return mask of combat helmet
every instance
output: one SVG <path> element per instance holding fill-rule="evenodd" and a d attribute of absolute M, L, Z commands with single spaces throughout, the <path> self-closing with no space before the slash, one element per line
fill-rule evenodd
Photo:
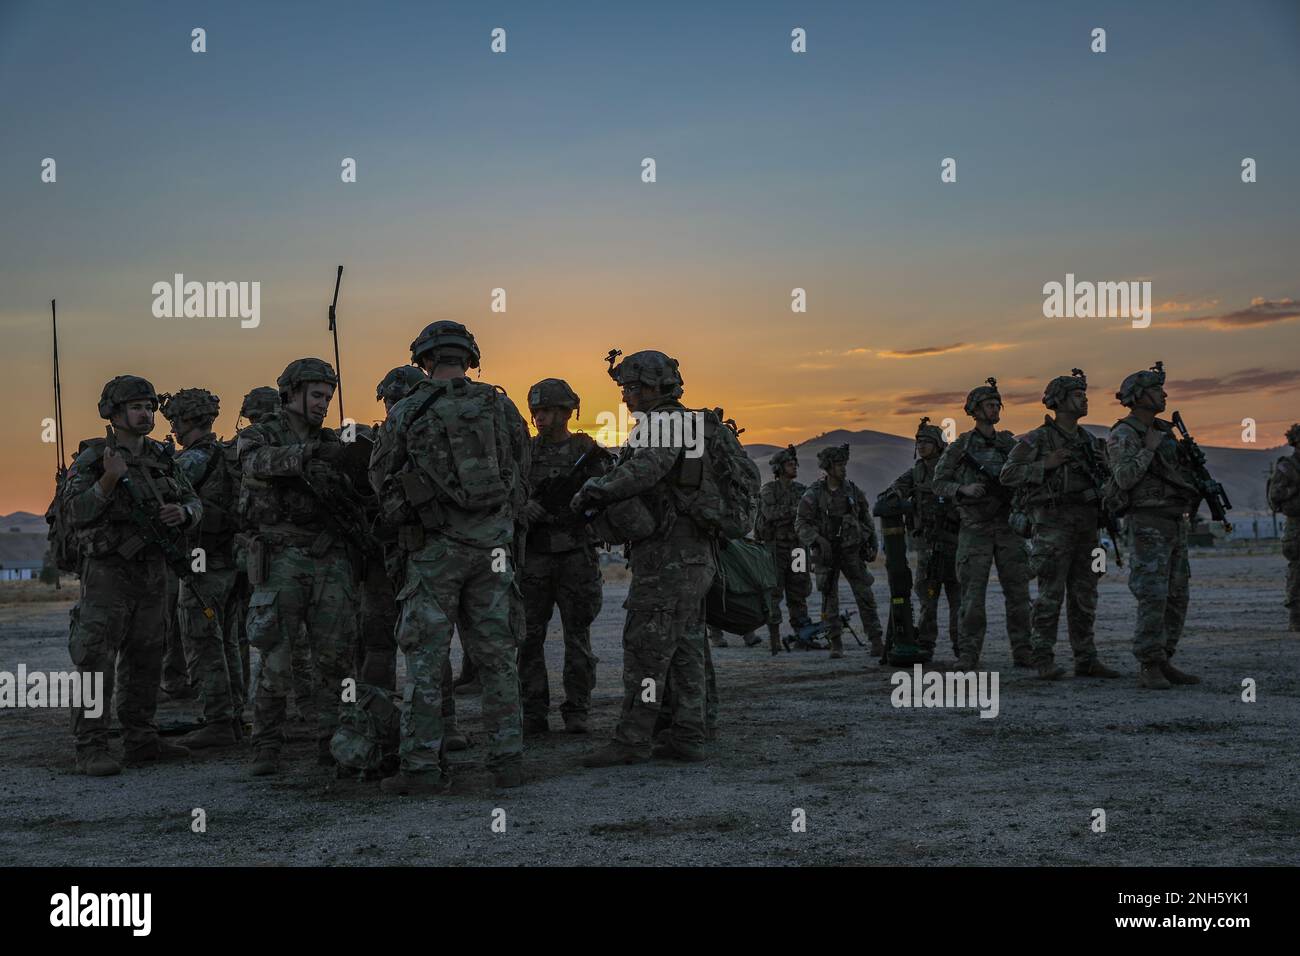
<path fill-rule="evenodd" d="M 1300 445 L 1300 423 L 1296 423 L 1289 427 L 1285 434 L 1287 443 L 1291 445 Z"/>
<path fill-rule="evenodd" d="M 98 405 L 99 416 L 106 420 L 111 419 L 114 409 L 119 405 L 146 398 L 152 402 L 155 410 L 158 406 L 158 397 L 153 385 L 146 379 L 133 375 L 122 375 L 114 378 L 104 385 Z"/>
<path fill-rule="evenodd" d="M 246 418 L 255 423 L 266 417 L 276 414 L 279 410 L 280 406 L 279 394 L 276 388 L 269 386 L 261 386 L 253 389 L 245 395 L 240 410 L 240 416 Z"/>
<path fill-rule="evenodd" d="M 981 385 L 970 391 L 967 396 L 964 407 L 966 414 L 973 416 L 976 408 L 981 402 L 990 399 L 995 399 L 1001 403 L 1002 399 L 997 387 L 996 378 L 990 377 L 985 380 L 987 384 Z"/>
<path fill-rule="evenodd" d="M 327 362 L 318 358 L 301 358 L 291 362 L 277 380 L 277 386 L 281 404 L 286 403 L 291 392 L 300 385 L 310 382 L 320 382 L 335 386 L 338 386 L 338 378 L 332 366 Z"/>
<path fill-rule="evenodd" d="M 171 394 L 165 393 L 160 397 L 160 412 L 170 423 L 210 418 L 214 419 L 219 414 L 220 402 L 218 396 L 203 388 L 187 388 Z"/>
<path fill-rule="evenodd" d="M 412 363 L 418 363 L 420 356 L 425 353 L 445 347 L 453 347 L 465 350 L 469 355 L 468 368 L 479 368 L 481 353 L 473 335 L 463 324 L 448 320 L 440 320 L 427 325 L 410 345 Z"/>
<path fill-rule="evenodd" d="M 1150 369 L 1142 370 L 1131 374 L 1125 378 L 1115 396 L 1118 401 L 1126 407 L 1133 407 L 1137 400 L 1138 393 L 1148 388 L 1165 385 L 1165 373 L 1162 361 L 1157 361 Z"/>
<path fill-rule="evenodd" d="M 818 466 L 825 471 L 829 471 L 830 467 L 839 462 L 847 462 L 849 458 L 849 445 L 845 443 L 837 446 L 829 446 L 820 450 L 817 454 Z"/>
<path fill-rule="evenodd" d="M 672 399 L 681 398 L 684 388 L 684 381 L 679 371 L 679 362 L 659 351 L 645 350 L 626 356 L 620 364 L 614 364 L 622 352 L 612 348 L 606 358 L 609 365 L 608 375 L 620 386 L 636 383 L 657 387 L 661 393 Z"/>
<path fill-rule="evenodd" d="M 940 450 L 945 449 L 947 444 L 941 427 L 930 424 L 929 416 L 925 416 L 920 419 L 915 436 L 915 441 L 927 440 L 935 443 Z"/>
<path fill-rule="evenodd" d="M 376 401 L 398 402 L 420 383 L 427 380 L 427 375 L 418 367 L 411 365 L 406 365 L 392 368 L 378 384 L 376 390 Z"/>
<path fill-rule="evenodd" d="M 580 398 L 562 378 L 547 378 L 536 383 L 529 390 L 527 398 L 529 410 L 534 410 L 547 407 L 558 407 L 577 411 L 580 405 Z"/>
<path fill-rule="evenodd" d="M 774 475 L 779 475 L 784 464 L 789 461 L 797 461 L 797 452 L 794 445 L 790 444 L 784 449 L 777 452 L 770 457 L 769 464 Z"/>
<path fill-rule="evenodd" d="M 1055 410 L 1068 396 L 1071 391 L 1082 390 L 1086 391 L 1087 387 L 1086 377 L 1082 369 L 1074 368 L 1070 376 L 1059 376 L 1049 381 L 1041 401 L 1048 409 Z"/>

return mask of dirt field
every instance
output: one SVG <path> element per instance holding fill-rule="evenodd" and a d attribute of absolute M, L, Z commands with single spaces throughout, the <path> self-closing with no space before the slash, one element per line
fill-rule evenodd
<path fill-rule="evenodd" d="M 543 865 L 548 864 L 1172 864 L 1271 865 L 1299 863 L 1300 803 L 1297 799 L 1300 636 L 1286 632 L 1280 556 L 1194 554 L 1192 609 L 1178 664 L 1204 677 L 1202 685 L 1159 693 L 1137 691 L 1130 645 L 1134 605 L 1121 572 L 1104 580 L 1098 638 L 1104 660 L 1126 672 L 1117 682 L 1072 678 L 1046 686 L 1010 666 L 999 591 L 992 589 L 985 667 L 1000 671 L 1000 714 L 981 720 L 975 710 L 894 709 L 889 674 L 851 642 L 843 661 L 810 652 L 770 657 L 765 647 L 715 649 L 723 708 L 722 732 L 708 763 L 587 770 L 577 760 L 610 733 L 619 707 L 623 584 L 610 584 L 593 634 L 600 665 L 591 739 L 554 734 L 527 747 L 527 786 L 500 794 L 491 791 L 479 746 L 456 755 L 454 794 L 432 799 L 385 797 L 375 785 L 340 781 L 316 766 L 309 742 L 290 744 L 281 776 L 256 780 L 245 777 L 246 751 L 199 756 L 189 762 L 96 780 L 77 775 L 64 711 L 0 710 L 0 864 L 313 864 Z M 66 670 L 67 602 L 0 606 L 0 670 Z M 557 689 L 561 645 L 555 620 L 547 653 Z M 159 708 L 162 722 L 175 722 L 194 710 L 171 702 Z M 461 697 L 464 724 L 477 730 L 477 702 Z M 191 810 L 207 811 L 207 833 L 190 832 Z M 1090 831 L 1092 809 L 1106 810 L 1107 833 Z M 1258 701 L 1242 703 L 1242 679 L 1256 680 Z M 807 832 L 791 832 L 793 809 L 806 811 Z M 505 809 L 506 831 L 492 832 L 493 809 Z M 876 599 L 885 606 L 884 571 L 877 566 Z M 1069 666 L 1064 635 L 1057 648 Z"/>

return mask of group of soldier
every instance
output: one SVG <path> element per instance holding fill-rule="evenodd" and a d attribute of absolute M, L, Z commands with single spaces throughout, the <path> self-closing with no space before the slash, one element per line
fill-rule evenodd
<path fill-rule="evenodd" d="M 461 324 L 444 320 L 427 326 L 376 390 L 387 412 L 381 425 L 331 429 L 324 423 L 339 380 L 329 363 L 311 357 L 290 362 L 275 386 L 250 391 L 240 411 L 250 421 L 228 442 L 212 433 L 220 400 L 200 387 L 160 397 L 146 379 L 121 375 L 105 385 L 99 405 L 109 438 L 84 442 L 57 495 L 80 551 L 80 599 L 73 611 L 68 647 L 79 671 L 103 673 L 108 700 L 115 694 L 127 766 L 243 743 L 245 707 L 252 701 L 252 775 L 278 773 L 290 698 L 313 724 L 320 762 L 333 766 L 341 687 L 351 682 L 395 692 L 399 648 L 407 665 L 395 769 L 380 782 L 385 793 L 443 793 L 451 786 L 447 753 L 469 745 L 457 724 L 449 650 L 455 632 L 480 689 L 488 768 L 499 788 L 520 784 L 524 736 L 549 733 L 550 691 L 543 650 L 549 622 L 558 606 L 564 637 L 562 722 L 569 733 L 586 734 L 595 667 L 589 630 L 602 605 L 598 543 L 623 543 L 631 575 L 623 634 L 623 705 L 611 740 L 582 760 L 592 768 L 663 759 L 699 761 L 717 730 L 718 695 L 702 611 L 719 562 L 717 533 L 698 513 L 699 477 L 682 465 L 682 447 L 629 440 L 614 460 L 587 435 L 570 431 L 580 399 L 563 379 L 545 378 L 527 393 L 535 437 L 504 390 L 468 375 L 482 360 L 475 337 Z M 1078 369 L 1047 384 L 1045 424 L 1020 437 L 997 429 L 1003 403 L 993 379 L 969 392 L 964 408 L 975 426 L 951 442 L 924 418 L 916 434 L 916 462 L 884 492 L 911 503 L 920 615 L 916 641 L 933 656 L 944 591 L 957 670 L 976 670 L 984 648 L 987 579 L 996 564 L 1014 662 L 1051 681 L 1064 675 L 1053 657 L 1063 602 L 1076 676 L 1116 678 L 1095 649 L 1099 540 L 1109 510 L 1127 513 L 1139 687 L 1159 689 L 1200 680 L 1172 665 L 1188 607 L 1187 529 L 1202 493 L 1165 420 L 1164 372 L 1160 367 L 1128 375 L 1116 396 L 1130 411 L 1101 443 L 1079 425 L 1088 410 L 1086 377 Z M 876 558 L 877 539 L 868 498 L 847 475 L 848 445 L 819 451 L 820 479 L 804 488 L 793 445 L 771 457 L 772 480 L 760 488 L 754 535 L 770 552 L 777 577 L 768 625 L 772 654 L 780 653 L 781 600 L 795 629 L 809 624 L 810 566 L 817 579 L 832 658 L 842 656 L 837 578 L 846 577 L 876 655 L 884 638 L 867 566 Z M 180 645 L 203 708 L 203 725 L 176 744 L 161 737 L 155 718 L 170 592 L 174 595 Z M 610 363 L 609 373 L 631 413 L 689 413 L 677 360 L 644 350 Z M 98 717 L 73 709 L 78 770 L 97 777 L 121 772 L 109 749 L 109 710 Z M 1286 545 L 1292 629 L 1300 628 L 1300 520 L 1291 520 Z M 1281 462 L 1269 495 L 1300 516 L 1300 457 Z M 160 406 L 181 451 L 148 438 Z M 167 534 L 184 540 L 183 559 L 199 554 L 198 568 L 167 558 Z M 1038 597 L 1030 604 L 1029 577 L 1038 578 Z M 1287 438 L 1300 446 L 1300 425 Z"/>

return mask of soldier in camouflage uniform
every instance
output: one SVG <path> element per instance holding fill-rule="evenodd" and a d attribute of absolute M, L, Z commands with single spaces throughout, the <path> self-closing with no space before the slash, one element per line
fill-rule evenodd
<path fill-rule="evenodd" d="M 867 566 L 877 556 L 878 548 L 875 525 L 865 493 L 847 477 L 849 445 L 825 447 L 818 454 L 818 464 L 824 474 L 808 488 L 799 501 L 796 514 L 795 531 L 800 543 L 811 552 L 822 602 L 821 618 L 828 623 L 827 634 L 831 647 L 830 658 L 843 658 L 837 574 L 848 580 L 857 605 L 862 625 L 870 640 L 872 656 L 883 655 L 883 633 L 872 588 L 874 579 Z"/>
<path fill-rule="evenodd" d="M 938 640 L 938 606 L 941 592 L 946 592 L 949 636 L 954 654 L 958 654 L 960 587 L 956 577 L 956 552 L 960 520 L 954 506 L 936 495 L 932 487 L 935 467 L 947 444 L 942 429 L 929 423 L 929 417 L 922 417 L 916 433 L 916 460 L 912 467 L 897 478 L 886 493 L 913 503 L 913 543 L 917 556 L 915 591 L 919 599 L 920 615 L 917 631 L 919 646 L 933 653 Z"/>
<path fill-rule="evenodd" d="M 540 499 L 551 484 L 564 480 L 581 457 L 596 450 L 596 441 L 586 434 L 569 432 L 568 424 L 579 408 L 579 397 L 564 380 L 549 378 L 535 384 L 528 392 L 528 406 L 538 433 L 531 441 L 530 497 L 523 512 L 528 523 L 527 554 L 521 579 L 526 617 L 526 635 L 520 655 L 520 673 L 524 734 L 548 733 L 549 685 L 543 645 L 554 608 L 559 607 L 564 643 L 563 683 L 566 699 L 559 709 L 567 732 L 588 733 L 587 719 L 597 660 L 591 648 L 590 627 L 602 607 L 602 580 L 595 542 L 581 515 L 572 512 L 565 500 L 562 513 L 550 513 Z"/>
<path fill-rule="evenodd" d="M 357 569 L 350 529 L 340 524 L 334 510 L 344 500 L 352 485 L 340 468 L 346 450 L 336 434 L 323 425 L 338 379 L 332 367 L 321 359 L 309 358 L 292 361 L 277 380 L 281 409 L 278 415 L 242 430 L 237 441 L 242 472 L 241 512 L 256 531 L 248 543 L 248 574 L 254 588 L 247 619 L 249 641 L 262 655 L 255 703 L 253 741 L 256 753 L 250 773 L 257 776 L 278 772 L 291 681 L 293 643 L 304 627 L 312 666 L 312 700 L 316 707 L 318 762 L 334 766 L 328 745 L 338 725 L 342 682 L 351 675 L 357 639 Z"/>
<path fill-rule="evenodd" d="M 412 360 L 431 376 L 393 407 L 382 427 L 370 468 L 370 480 L 387 520 L 398 527 L 397 543 L 406 555 L 403 586 L 396 596 L 399 605 L 398 642 L 405 655 L 409 680 L 402 713 L 399 772 L 380 785 L 388 793 L 443 793 L 449 788 L 442 700 L 445 690 L 445 664 L 454 625 L 480 669 L 483 719 L 489 739 L 488 767 L 498 788 L 521 784 L 522 744 L 517 663 L 515 521 L 525 499 L 530 452 L 526 424 L 502 388 L 466 378 L 467 371 L 480 365 L 480 351 L 472 334 L 460 323 L 441 321 L 428 325 L 411 345 Z"/>
<path fill-rule="evenodd" d="M 1289 610 L 1289 625 L 1291 632 L 1300 631 L 1300 424 L 1293 424 L 1286 433 L 1286 440 L 1295 450 L 1292 454 L 1278 460 L 1268 486 L 1268 498 L 1271 506 L 1287 518 L 1282 538 L 1282 551 L 1287 563 L 1286 604 Z"/>
<path fill-rule="evenodd" d="M 177 533 L 197 527 L 203 516 L 202 503 L 164 445 L 147 438 L 154 426 L 157 397 L 152 385 L 142 377 L 118 376 L 105 385 L 98 406 L 100 416 L 112 424 L 118 449 L 109 448 L 105 438 L 87 442 L 68 472 L 59 503 L 76 534 L 82 558 L 79 601 L 72 611 L 68 646 L 72 662 L 83 675 L 103 674 L 102 714 L 92 718 L 84 707 L 71 711 L 79 772 L 92 776 L 120 774 L 121 765 L 109 755 L 110 709 L 115 693 L 127 767 L 189 756 L 189 750 L 160 739 L 154 718 L 161 670 L 165 579 L 163 552 L 136 529 L 131 512 L 155 511 L 161 524 Z"/>
<path fill-rule="evenodd" d="M 755 539 L 766 546 L 772 557 L 776 574 L 776 586 L 772 593 L 772 607 L 768 623 L 770 650 L 774 656 L 783 650 L 780 635 L 780 601 L 784 593 L 789 621 L 796 631 L 809 622 L 807 601 L 812 585 L 806 559 L 800 562 L 801 570 L 794 570 L 800 545 L 795 526 L 798 506 L 808 487 L 796 480 L 798 469 L 797 453 L 793 444 L 771 456 L 769 462 L 774 478 L 761 488 L 755 532 Z"/>
<path fill-rule="evenodd" d="M 1202 498 L 1192 475 L 1182 458 L 1170 424 L 1156 417 L 1166 406 L 1164 369 L 1158 367 L 1128 375 L 1115 396 L 1131 413 L 1112 427 L 1106 444 L 1114 489 L 1107 489 L 1117 512 L 1126 513 L 1130 555 L 1129 588 L 1139 603 L 1133 651 L 1141 665 L 1138 686 L 1149 689 L 1167 689 L 1173 684 L 1197 684 L 1199 678 L 1176 669 L 1170 662 L 1183 630 L 1189 599 L 1190 568 L 1187 548 L 1188 514 L 1194 512 Z"/>
<path fill-rule="evenodd" d="M 1030 634 L 1029 564 L 1024 539 L 1010 528 L 1011 496 L 997 478 L 1016 439 L 1012 432 L 996 430 L 1003 404 L 994 379 L 968 393 L 964 411 L 975 420 L 975 428 L 959 436 L 942 454 L 934 470 L 933 493 L 956 502 L 961 519 L 956 558 L 961 601 L 958 644 L 960 652 L 954 668 L 963 672 L 977 669 L 983 648 L 986 629 L 986 596 L 991 567 L 996 564 L 1005 602 L 1008 634 L 1015 666 L 1033 667 Z"/>
<path fill-rule="evenodd" d="M 1067 625 L 1076 676 L 1116 678 L 1121 675 L 1099 661 L 1094 639 L 1098 582 L 1102 573 L 1093 569 L 1100 543 L 1102 492 L 1092 474 L 1105 472 L 1105 444 L 1078 425 L 1088 411 L 1087 384 L 1082 370 L 1074 369 L 1072 375 L 1055 377 L 1047 386 L 1042 401 L 1054 414 L 1045 417 L 1044 424 L 1020 437 L 999 474 L 1004 486 L 1023 489 L 1023 503 L 1029 510 L 1033 531 L 1030 549 L 1030 569 L 1038 581 L 1038 595 L 1032 607 L 1032 651 L 1039 679 L 1057 680 L 1066 673 L 1053 660 L 1062 603 L 1067 600 Z"/>
<path fill-rule="evenodd" d="M 652 428 L 648 418 L 633 428 L 613 470 L 603 477 L 589 479 L 573 499 L 573 510 L 603 509 L 596 521 L 604 540 L 625 542 L 632 579 L 625 605 L 622 713 L 611 742 L 583 759 L 585 767 L 603 767 L 644 762 L 649 755 L 689 761 L 703 760 L 706 735 L 706 658 L 708 650 L 703 619 L 704 601 L 716 570 L 713 540 L 687 514 L 678 493 L 683 447 L 643 440 Z M 680 402 L 684 384 L 677 361 L 660 352 L 646 350 L 627 356 L 615 367 L 616 352 L 611 352 L 609 374 L 620 387 L 627 409 L 647 415 L 691 415 Z M 655 733 L 662 707 L 669 709 L 669 716 Z"/>
<path fill-rule="evenodd" d="M 237 572 L 234 562 L 233 539 L 239 525 L 234 514 L 239 491 L 237 466 L 232 466 L 231 459 L 237 459 L 237 449 L 218 439 L 212 429 L 220 408 L 219 398 L 205 389 L 185 389 L 163 398 L 161 409 L 183 451 L 176 457 L 177 464 L 195 489 L 203 505 L 203 519 L 196 535 L 191 535 L 189 545 L 203 550 L 204 570 L 195 577 L 204 595 L 201 600 L 187 581 L 179 582 L 180 631 L 189 670 L 195 675 L 203 710 L 204 726 L 180 742 L 191 750 L 235 745 L 242 737 L 243 686 L 241 657 L 236 632 L 229 625 L 238 607 L 234 592 Z M 211 618 L 205 612 L 204 600 L 214 603 L 218 613 Z"/>

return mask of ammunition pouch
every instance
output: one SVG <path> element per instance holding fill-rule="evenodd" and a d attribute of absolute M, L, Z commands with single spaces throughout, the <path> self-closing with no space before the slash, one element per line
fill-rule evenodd
<path fill-rule="evenodd" d="M 255 587 L 263 585 L 269 577 L 269 550 L 265 540 L 259 536 L 254 535 L 247 537 L 246 552 L 246 573 L 250 584 Z"/>
<path fill-rule="evenodd" d="M 447 525 L 447 517 L 442 504 L 438 499 L 437 489 L 430 484 L 422 475 L 413 470 L 405 470 L 398 477 L 402 496 L 410 510 L 418 517 L 422 528 L 429 531 L 438 531 Z"/>

